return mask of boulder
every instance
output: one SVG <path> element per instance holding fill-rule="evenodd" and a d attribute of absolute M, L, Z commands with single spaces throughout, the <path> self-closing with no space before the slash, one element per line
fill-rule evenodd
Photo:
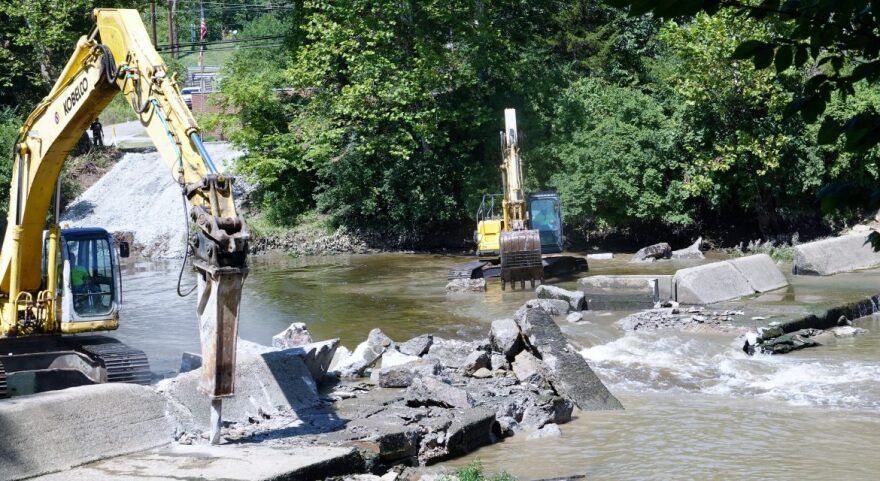
<path fill-rule="evenodd" d="M 539 429 L 548 424 L 562 424 L 570 422 L 574 406 L 572 402 L 559 396 L 540 396 L 535 399 L 525 407 L 522 416 L 521 424 L 522 428 L 528 431 Z"/>
<path fill-rule="evenodd" d="M 414 361 L 390 367 L 382 367 L 378 372 L 378 383 L 380 387 L 393 388 L 402 388 L 409 387 L 415 378 L 420 377 L 430 377 L 439 374 L 441 370 L 439 362 L 435 360 L 419 359 Z"/>
<path fill-rule="evenodd" d="M 421 356 L 427 353 L 433 341 L 433 335 L 422 335 L 411 339 L 402 344 L 398 344 L 398 349 L 401 353 L 412 356 Z"/>
<path fill-rule="evenodd" d="M 663 242 L 645 247 L 641 249 L 631 258 L 630 262 L 652 262 L 659 259 L 666 259 L 670 258 L 672 251 L 671 246 L 667 243 Z"/>
<path fill-rule="evenodd" d="M 579 349 L 569 342 L 559 327 L 547 313 L 538 309 L 529 309 L 518 322 L 528 344 L 541 358 L 543 364 L 546 368 L 548 380 L 558 394 L 572 401 L 580 410 L 599 410 L 622 409 L 620 402 L 613 396 L 579 353 Z"/>
<path fill-rule="evenodd" d="M 528 351 L 524 350 L 518 354 L 512 364 L 512 370 L 517 379 L 522 383 L 528 383 L 541 384 L 541 379 L 543 379 L 545 370 L 541 361 Z"/>
<path fill-rule="evenodd" d="M 415 377 L 405 392 L 405 400 L 407 405 L 412 406 L 439 406 L 449 408 L 469 408 L 474 406 L 474 401 L 468 392 L 462 389 L 443 382 L 439 378 L 432 376 Z"/>
<path fill-rule="evenodd" d="M 486 281 L 483 277 L 478 279 L 452 279 L 447 283 L 446 288 L 447 293 L 483 292 L 486 292 Z"/>
<path fill-rule="evenodd" d="M 671 255 L 671 259 L 704 259 L 704 255 L 701 250 L 702 242 L 702 237 L 699 237 L 693 244 L 688 247 L 684 249 L 672 251 Z"/>
<path fill-rule="evenodd" d="M 842 236 L 798 245 L 794 247 L 795 254 L 793 269 L 793 273 L 797 275 L 829 275 L 880 266 L 880 252 L 874 252 L 872 246 L 866 243 L 867 236 L 864 232 L 859 234 Z"/>
<path fill-rule="evenodd" d="M 466 358 L 462 367 L 465 374 L 472 374 L 480 369 L 488 369 L 490 366 L 490 358 L 488 353 L 479 350 L 473 352 Z"/>
<path fill-rule="evenodd" d="M 566 315 L 570 311 L 570 306 L 567 301 L 552 299 L 533 299 L 528 301 L 518 309 L 517 314 L 521 314 L 524 310 L 529 309 L 538 308 L 542 309 L 552 316 Z"/>
<path fill-rule="evenodd" d="M 312 338 L 305 324 L 300 322 L 293 322 L 290 326 L 280 333 L 273 336 L 272 341 L 272 346 L 279 349 L 285 349 L 309 344 L 313 342 Z"/>
<path fill-rule="evenodd" d="M 585 309 L 584 297 L 584 293 L 579 291 L 571 291 L 554 286 L 546 285 L 541 285 L 536 288 L 536 294 L 539 299 L 551 299 L 562 300 L 568 303 L 571 310 L 578 311 Z"/>
<path fill-rule="evenodd" d="M 369 334 L 367 340 L 358 345 L 353 353 L 347 358 L 341 361 L 334 367 L 334 371 L 338 372 L 342 377 L 362 377 L 366 369 L 372 366 L 394 342 L 379 329 L 375 328 Z"/>
<path fill-rule="evenodd" d="M 521 351 L 523 346 L 519 327 L 513 319 L 500 319 L 492 322 L 489 341 L 493 351 L 500 353 L 510 359 Z"/>
<path fill-rule="evenodd" d="M 770 354 L 784 354 L 796 350 L 812 347 L 820 346 L 821 344 L 812 338 L 823 332 L 816 329 L 807 328 L 785 334 L 763 342 L 759 345 L 762 352 Z"/>

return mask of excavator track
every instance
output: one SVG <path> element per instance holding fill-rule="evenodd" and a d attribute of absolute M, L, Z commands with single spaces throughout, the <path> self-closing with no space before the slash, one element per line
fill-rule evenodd
<path fill-rule="evenodd" d="M 99 337 L 75 339 L 77 349 L 100 363 L 106 371 L 107 377 L 107 382 L 131 383 L 145 385 L 150 384 L 151 377 L 148 359 L 143 351 L 133 348 L 111 338 Z"/>
<path fill-rule="evenodd" d="M 6 398 L 8 396 L 7 379 L 6 373 L 2 362 L 0 362 L 0 399 Z"/>

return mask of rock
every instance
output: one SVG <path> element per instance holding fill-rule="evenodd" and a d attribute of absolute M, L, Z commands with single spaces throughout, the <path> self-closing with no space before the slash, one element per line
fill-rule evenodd
<path fill-rule="evenodd" d="M 491 369 L 496 370 L 510 370 L 510 365 L 506 356 L 502 354 L 493 353 L 490 357 Z"/>
<path fill-rule="evenodd" d="M 200 354 L 197 354 L 188 352 L 184 352 L 182 355 L 179 373 L 185 373 L 200 368 L 202 364 L 202 358 Z"/>
<path fill-rule="evenodd" d="M 571 312 L 573 313 L 569 313 L 566 317 L 566 321 L 572 323 L 578 323 L 582 321 L 583 319 L 583 314 L 580 312 Z"/>
<path fill-rule="evenodd" d="M 480 369 L 488 369 L 490 366 L 490 358 L 487 352 L 481 351 L 474 351 L 466 358 L 462 367 L 465 374 L 472 374 Z"/>
<path fill-rule="evenodd" d="M 704 255 L 701 250 L 702 242 L 702 237 L 699 237 L 693 244 L 686 248 L 678 250 L 672 251 L 671 256 L 672 259 L 704 259 Z"/>
<path fill-rule="evenodd" d="M 382 355 L 381 366 L 383 369 L 405 364 L 420 360 L 420 357 L 411 355 L 407 355 L 394 350 L 388 350 Z"/>
<path fill-rule="evenodd" d="M 833 327 L 827 330 L 831 333 L 836 337 L 853 337 L 866 334 L 868 332 L 866 329 L 858 328 L 851 326 L 836 326 L 838 327 Z"/>
<path fill-rule="evenodd" d="M 478 279 L 454 279 L 449 281 L 446 286 L 447 293 L 481 292 L 486 292 L 486 281 L 483 277 Z"/>
<path fill-rule="evenodd" d="M 794 247 L 795 255 L 793 269 L 793 273 L 797 275 L 831 275 L 844 272 L 875 267 L 880 265 L 880 252 L 874 252 L 870 243 L 866 243 L 867 235 L 862 233 L 853 235 L 846 235 L 798 245 Z"/>
<path fill-rule="evenodd" d="M 465 454 L 475 450 L 480 447 L 493 443 L 497 433 L 495 413 L 487 407 L 478 407 L 473 409 L 469 409 L 460 414 L 455 416 L 446 434 L 446 442 L 447 452 L 453 456 Z"/>
<path fill-rule="evenodd" d="M 811 338 L 822 332 L 816 329 L 801 329 L 769 340 L 764 342 L 759 346 L 762 352 L 772 354 L 784 354 L 792 351 L 810 347 L 820 346 L 821 344 Z"/>
<path fill-rule="evenodd" d="M 544 368 L 541 361 L 528 351 L 521 351 L 516 357 L 512 365 L 513 372 L 517 379 L 522 383 L 528 383 L 541 384 L 544 376 Z"/>
<path fill-rule="evenodd" d="M 500 353 L 508 359 L 511 359 L 522 350 L 523 346 L 519 327 L 513 319 L 500 319 L 492 322 L 490 333 L 490 344 L 493 351 Z"/>
<path fill-rule="evenodd" d="M 778 337 L 786 333 L 781 326 L 770 326 L 758 328 L 758 333 L 762 340 L 767 340 Z"/>
<path fill-rule="evenodd" d="M 383 367 L 377 371 L 377 381 L 380 387 L 393 388 L 402 388 L 409 387 L 416 377 L 428 376 L 428 377 L 436 375 L 441 372 L 440 364 L 437 360 L 418 359 L 414 361 L 390 367 Z"/>
<path fill-rule="evenodd" d="M 468 392 L 460 388 L 449 385 L 437 378 L 432 376 L 418 377 L 413 379 L 411 384 L 407 389 L 405 395 L 406 404 L 410 406 L 438 406 L 450 408 L 469 408 L 474 406 L 474 401 Z"/>
<path fill-rule="evenodd" d="M 569 343 L 559 327 L 547 313 L 536 309 L 529 309 L 518 322 L 527 342 L 540 356 L 543 363 L 547 368 L 548 380 L 558 394 L 572 401 L 580 410 L 606 410 L 623 408 L 619 401 L 612 395 L 580 354 L 578 349 Z"/>
<path fill-rule="evenodd" d="M 629 262 L 651 262 L 658 259 L 667 259 L 671 257 L 672 250 L 669 244 L 664 242 L 645 247 L 639 250 L 632 258 Z"/>
<path fill-rule="evenodd" d="M 433 335 L 421 335 L 409 340 L 402 344 L 398 345 L 398 349 L 401 353 L 412 356 L 421 356 L 427 353 L 433 341 Z"/>
<path fill-rule="evenodd" d="M 285 349 L 309 344 L 313 342 L 312 338 L 305 324 L 300 322 L 293 322 L 290 326 L 280 333 L 273 336 L 272 341 L 272 346 L 279 349 Z"/>
<path fill-rule="evenodd" d="M 320 383 L 328 371 L 337 349 L 339 345 L 339 339 L 333 339 L 331 340 L 308 344 L 287 349 L 283 351 L 300 357 L 316 382 Z"/>
<path fill-rule="evenodd" d="M 551 299 L 533 299 L 528 301 L 518 309 L 514 317 L 515 318 L 527 309 L 539 308 L 545 311 L 552 316 L 566 315 L 570 309 L 570 305 L 566 301 Z"/>
<path fill-rule="evenodd" d="M 845 316 L 840 316 L 840 317 L 837 322 L 838 327 L 839 326 L 848 326 L 852 325 L 852 321 L 851 321 Z"/>
<path fill-rule="evenodd" d="M 475 378 L 482 379 L 492 377 L 493 373 L 487 368 L 483 367 L 476 370 L 476 371 L 471 374 L 471 376 Z"/>
<path fill-rule="evenodd" d="M 561 437 L 562 433 L 558 425 L 554 424 L 548 424 L 543 427 L 539 429 L 528 435 L 527 440 Z"/>
<path fill-rule="evenodd" d="M 579 291 L 570 291 L 555 286 L 545 285 L 542 284 L 536 288 L 536 294 L 539 299 L 553 299 L 562 300 L 568 303 L 571 310 L 575 311 L 579 311 L 585 308 L 584 293 Z"/>
<path fill-rule="evenodd" d="M 393 343 L 380 329 L 376 328 L 369 333 L 367 340 L 358 345 L 353 353 L 347 358 L 339 362 L 333 369 L 339 373 L 341 377 L 362 377 L 366 369 L 374 364 Z"/>
<path fill-rule="evenodd" d="M 344 361 L 350 357 L 352 353 L 349 349 L 341 345 L 337 347 L 337 348 L 331 361 L 328 371 L 338 371 L 337 367 Z"/>
<path fill-rule="evenodd" d="M 524 430 L 534 430 L 539 429 L 548 424 L 564 424 L 571 420 L 572 412 L 574 407 L 572 402 L 559 396 L 541 396 L 533 400 L 531 404 L 526 407 L 522 415 L 521 425 Z"/>
<path fill-rule="evenodd" d="M 438 360 L 443 367 L 458 369 L 463 368 L 468 356 L 474 351 L 482 347 L 482 343 L 478 342 L 468 342 L 456 340 L 451 340 L 435 337 L 427 355 L 423 357 Z"/>

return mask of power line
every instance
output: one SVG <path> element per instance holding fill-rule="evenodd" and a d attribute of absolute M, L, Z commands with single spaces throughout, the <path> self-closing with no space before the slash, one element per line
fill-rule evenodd
<path fill-rule="evenodd" d="M 173 46 L 182 47 L 204 46 L 208 46 L 222 44 L 229 44 L 260 41 L 265 40 L 273 40 L 286 38 L 286 35 L 267 35 L 263 36 L 260 36 L 220 40 L 200 42 L 178 43 L 173 45 L 169 44 L 159 44 L 157 48 L 169 48 Z"/>

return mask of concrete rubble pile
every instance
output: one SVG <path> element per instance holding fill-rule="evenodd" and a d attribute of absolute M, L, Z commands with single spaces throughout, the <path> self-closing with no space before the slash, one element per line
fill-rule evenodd
<path fill-rule="evenodd" d="M 677 303 L 667 302 L 668 307 L 660 307 L 642 311 L 629 315 L 618 321 L 618 325 L 625 331 L 632 331 L 666 329 L 695 330 L 709 329 L 718 330 L 737 330 L 743 328 L 732 324 L 736 316 L 743 315 L 743 311 L 730 310 L 710 311 L 702 307 L 678 307 Z"/>

